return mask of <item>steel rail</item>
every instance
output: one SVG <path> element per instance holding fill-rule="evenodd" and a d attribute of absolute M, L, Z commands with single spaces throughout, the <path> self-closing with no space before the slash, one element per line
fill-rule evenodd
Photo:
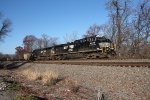
<path fill-rule="evenodd" d="M 72 61 L 67 60 L 69 61 L 65 60 L 67 61 L 34 61 L 33 63 L 48 64 L 60 64 L 75 65 L 85 65 L 100 66 L 113 66 L 128 67 L 149 67 L 150 69 L 150 62 L 135 62 L 131 61 L 133 62 L 125 61 L 126 62 L 122 61 L 116 61 L 118 62 L 110 61 L 104 61 L 106 62 L 102 61 L 98 62 L 99 61 L 84 61 L 86 60 L 80 61 L 76 61 L 70 60 Z"/>

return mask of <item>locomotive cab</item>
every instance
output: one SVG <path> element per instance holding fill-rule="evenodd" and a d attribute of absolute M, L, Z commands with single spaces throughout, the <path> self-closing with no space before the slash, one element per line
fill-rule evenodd
<path fill-rule="evenodd" d="M 112 54 L 112 51 L 114 53 L 115 52 L 113 47 L 114 47 L 111 40 L 107 38 L 104 36 L 100 37 L 102 36 L 97 35 L 96 38 L 97 36 L 97 40 L 96 40 L 98 44 L 100 51 L 101 49 L 102 54 L 108 54 L 106 55 Z"/>

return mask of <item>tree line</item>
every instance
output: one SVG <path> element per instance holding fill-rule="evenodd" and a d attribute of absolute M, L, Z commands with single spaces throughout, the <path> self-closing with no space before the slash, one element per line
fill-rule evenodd
<path fill-rule="evenodd" d="M 133 3 L 131 0 L 108 0 L 108 2 L 106 4 L 106 11 L 107 9 L 109 19 L 107 23 L 101 25 L 97 25 L 95 24 L 89 27 L 89 28 L 84 36 L 85 37 L 91 36 L 96 34 L 100 34 L 102 33 L 106 36 L 110 38 L 111 40 L 115 45 L 117 53 L 117 57 L 122 58 L 150 58 L 150 49 L 149 51 L 150 45 L 150 0 L 142 0 L 134 7 L 132 7 Z"/>
<path fill-rule="evenodd" d="M 129 57 L 138 58 L 145 58 L 150 57 L 150 49 L 149 51 L 150 43 L 150 20 L 150 0 L 142 0 L 137 4 L 135 8 L 131 7 L 133 4 L 134 3 L 130 0 L 109 0 L 106 5 L 108 13 L 109 13 L 109 22 L 106 24 L 102 25 L 102 31 L 105 33 L 110 35 L 110 37 L 115 44 L 116 44 L 116 48 L 118 55 L 119 56 L 126 57 L 131 58 Z"/>
<path fill-rule="evenodd" d="M 24 47 L 19 46 L 15 48 L 16 50 L 16 58 L 19 59 L 23 59 L 23 55 L 26 53 L 30 53 L 35 49 L 40 49 L 53 46 L 57 44 L 57 38 L 55 37 L 51 37 L 46 34 L 42 34 L 40 38 L 35 37 L 37 36 L 32 35 L 28 35 L 24 37 L 23 42 Z"/>

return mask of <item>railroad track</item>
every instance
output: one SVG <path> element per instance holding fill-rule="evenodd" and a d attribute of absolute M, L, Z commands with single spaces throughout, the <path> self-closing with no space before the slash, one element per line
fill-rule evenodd
<path fill-rule="evenodd" d="M 92 60 L 94 61 L 90 60 L 92 61 L 88 60 L 79 60 L 81 61 L 75 60 L 65 60 L 63 61 L 34 61 L 33 63 L 48 64 L 61 64 L 76 65 L 85 65 L 100 66 L 113 66 L 128 67 L 146 67 L 150 68 L 150 61 L 138 61 L 140 62 L 136 61 L 122 61 L 124 60 L 118 61 L 113 61 L 109 60 L 111 61 L 108 60 L 104 61 L 106 60 L 99 61 L 101 60 Z"/>

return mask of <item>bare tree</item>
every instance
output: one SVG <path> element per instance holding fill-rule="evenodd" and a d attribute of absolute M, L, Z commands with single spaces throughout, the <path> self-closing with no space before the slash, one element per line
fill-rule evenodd
<path fill-rule="evenodd" d="M 82 36 L 85 37 L 89 37 L 95 35 L 97 35 L 98 34 L 100 30 L 100 26 L 95 24 L 91 26 L 90 26 L 85 35 Z"/>
<path fill-rule="evenodd" d="M 117 52 L 119 55 L 120 53 L 123 58 L 123 56 L 130 57 L 150 57 L 146 55 L 150 55 L 150 53 L 148 47 L 150 47 L 149 42 L 150 44 L 150 20 L 150 9 L 149 4 L 150 6 L 150 0 L 144 0 L 140 2 L 139 3 L 137 8 L 132 9 L 130 6 L 130 0 L 109 0 L 106 5 L 107 5 L 107 9 L 109 12 L 109 22 L 100 26 L 100 31 L 105 34 L 107 34 L 116 45 Z"/>
<path fill-rule="evenodd" d="M 2 60 L 3 56 L 3 55 L 0 51 L 0 62 Z"/>
<path fill-rule="evenodd" d="M 49 41 L 49 45 L 50 47 L 53 46 L 57 45 L 58 38 L 56 37 L 50 37 Z"/>
<path fill-rule="evenodd" d="M 34 45 L 33 49 L 39 49 L 43 48 L 42 45 L 42 40 L 43 42 L 42 38 L 37 38 Z"/>
<path fill-rule="evenodd" d="M 44 46 L 42 47 L 48 47 L 49 45 L 50 39 L 49 41 L 49 36 L 45 34 L 42 34 L 43 44 Z"/>
<path fill-rule="evenodd" d="M 72 42 L 78 39 L 78 33 L 76 32 L 72 32 L 74 33 L 66 34 L 65 33 L 64 39 L 66 43 L 71 42 Z"/>
<path fill-rule="evenodd" d="M 3 18 L 3 16 L 1 12 L 0 13 L 0 23 L 1 21 L 0 30 L 0 40 L 4 40 L 3 39 L 7 34 L 7 33 L 11 31 L 10 27 L 11 29 L 11 21 L 9 19 L 5 18 Z"/>
<path fill-rule="evenodd" d="M 150 5 L 150 0 L 144 0 L 144 1 L 140 3 L 135 11 L 136 11 L 136 16 L 134 17 L 136 17 L 134 21 L 134 26 L 139 40 L 141 35 L 142 36 L 143 36 L 144 41 L 147 42 L 148 42 L 148 39 L 150 35 L 150 28 L 149 30 L 150 26 L 150 10 L 149 3 Z"/>
<path fill-rule="evenodd" d="M 37 38 L 33 35 L 29 35 L 25 36 L 25 38 L 23 40 L 24 48 L 25 52 L 32 52 L 33 48 L 33 46 Z"/>
<path fill-rule="evenodd" d="M 111 20 L 110 18 L 110 21 L 107 23 L 100 25 L 100 31 L 101 33 L 106 35 L 109 39 L 111 39 L 112 42 L 116 43 L 115 35 L 117 31 L 116 28 L 115 23 L 113 15 Z"/>
<path fill-rule="evenodd" d="M 51 37 L 46 34 L 42 34 L 41 37 L 42 38 L 36 38 L 36 41 L 34 43 L 34 49 L 38 49 L 45 48 L 53 46 L 57 44 L 57 38 L 55 37 Z"/>
<path fill-rule="evenodd" d="M 112 22 L 112 26 L 113 24 L 111 31 L 112 29 L 112 39 L 115 35 L 116 40 L 117 48 L 118 52 L 119 51 L 124 40 L 126 35 L 126 33 L 128 29 L 129 20 L 128 20 L 131 13 L 130 14 L 129 0 L 123 0 L 125 1 L 119 0 L 109 0 L 106 5 L 107 5 L 107 8 L 109 12 L 110 21 Z"/>
<path fill-rule="evenodd" d="M 135 11 L 135 19 L 134 17 L 133 22 L 134 32 L 133 30 L 134 37 L 132 43 L 132 47 L 134 50 L 133 54 L 134 53 L 138 55 L 139 57 L 140 55 L 140 51 L 147 48 L 149 41 L 150 33 L 150 9 L 149 4 L 150 6 L 150 0 L 143 0 L 143 1 L 139 3 L 137 7 L 134 11 Z M 144 54 L 143 52 L 142 56 Z M 147 46 L 145 46 L 146 44 Z"/>
<path fill-rule="evenodd" d="M 23 58 L 24 51 L 23 47 L 19 46 L 15 48 L 16 50 L 16 59 L 22 60 Z"/>
<path fill-rule="evenodd" d="M 49 46 L 49 40 L 50 42 L 49 37 L 47 34 L 43 34 L 42 33 L 41 38 L 40 37 L 37 41 L 39 48 L 45 48 Z"/>
<path fill-rule="evenodd" d="M 117 32 L 116 24 L 115 17 L 113 14 L 111 15 L 110 16 L 110 22 L 109 20 L 108 24 L 106 24 L 102 26 L 101 27 L 101 31 L 102 29 L 104 33 L 105 31 L 105 34 L 109 34 L 111 41 L 114 41 L 112 42 L 116 43 L 115 37 L 116 39 L 115 35 Z"/>

